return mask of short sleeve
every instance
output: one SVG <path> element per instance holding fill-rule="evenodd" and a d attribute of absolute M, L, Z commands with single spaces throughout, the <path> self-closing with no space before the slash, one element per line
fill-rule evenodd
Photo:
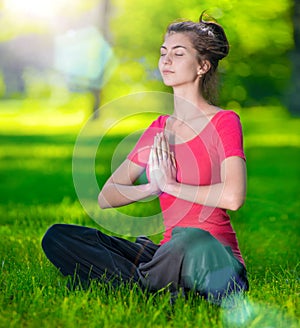
<path fill-rule="evenodd" d="M 216 123 L 216 127 L 218 134 L 218 145 L 220 157 L 221 162 L 226 158 L 233 156 L 237 156 L 242 158 L 242 159 L 246 160 L 246 159 L 243 147 L 243 136 L 242 127 L 239 116 L 233 111 L 223 111 Z"/>
<path fill-rule="evenodd" d="M 128 154 L 127 158 L 133 162 L 141 166 L 146 167 L 148 162 L 151 147 L 152 147 L 154 140 L 155 135 L 163 130 L 165 126 L 165 123 L 168 117 L 167 115 L 163 115 L 161 116 L 160 116 L 154 121 L 152 123 L 144 132 L 139 139 L 135 146 L 129 154 Z"/>

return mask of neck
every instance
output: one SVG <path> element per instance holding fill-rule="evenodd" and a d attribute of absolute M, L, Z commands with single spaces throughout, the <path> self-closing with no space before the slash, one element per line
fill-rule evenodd
<path fill-rule="evenodd" d="M 184 90 L 180 89 L 174 89 L 174 112 L 173 114 L 176 118 L 187 121 L 193 119 L 201 114 L 203 115 L 208 113 L 212 110 L 211 106 L 203 97 L 198 90 L 188 89 Z"/>

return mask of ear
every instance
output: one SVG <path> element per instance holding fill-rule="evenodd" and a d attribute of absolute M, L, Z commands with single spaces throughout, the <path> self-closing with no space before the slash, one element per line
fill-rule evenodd
<path fill-rule="evenodd" d="M 204 75 L 210 70 L 211 66 L 211 65 L 210 61 L 206 60 L 202 60 L 199 66 L 198 71 L 197 70 L 198 75 Z"/>

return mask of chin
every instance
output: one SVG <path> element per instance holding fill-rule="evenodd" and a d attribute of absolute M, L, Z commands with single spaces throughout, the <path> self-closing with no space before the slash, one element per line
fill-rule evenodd
<path fill-rule="evenodd" d="M 171 81 L 167 79 L 163 79 L 164 84 L 169 87 L 173 87 L 175 85 L 174 82 Z"/>

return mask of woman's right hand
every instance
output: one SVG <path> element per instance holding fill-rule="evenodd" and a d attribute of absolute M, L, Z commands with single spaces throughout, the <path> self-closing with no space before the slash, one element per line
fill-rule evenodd
<path fill-rule="evenodd" d="M 159 190 L 158 193 L 164 192 L 168 185 L 176 183 L 176 175 L 177 171 L 175 158 L 173 152 L 170 151 L 169 143 L 163 133 L 155 135 L 153 147 L 151 149 L 149 159 L 149 166 L 150 180 L 153 188 Z"/>
<path fill-rule="evenodd" d="M 156 177 L 154 174 L 153 160 L 154 152 L 153 146 L 150 151 L 148 164 L 149 168 L 149 185 L 150 191 L 152 195 L 160 195 L 161 191 L 162 192 L 157 182 Z"/>

